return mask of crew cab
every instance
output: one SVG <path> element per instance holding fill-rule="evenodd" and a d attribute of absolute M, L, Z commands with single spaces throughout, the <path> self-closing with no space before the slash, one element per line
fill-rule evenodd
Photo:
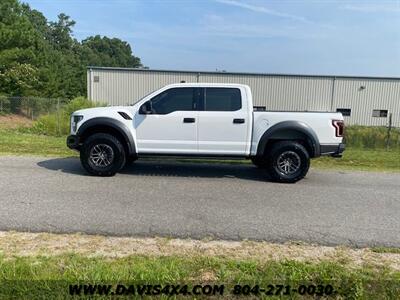
<path fill-rule="evenodd" d="M 168 85 L 146 96 L 131 106 L 102 107 L 78 110 L 71 115 L 71 133 L 67 139 L 67 147 L 80 151 L 80 159 L 83 166 L 90 174 L 101 176 L 111 176 L 118 172 L 128 162 L 132 162 L 139 158 L 149 156 L 177 156 L 235 158 L 250 159 L 256 166 L 264 169 L 269 178 L 276 181 L 292 183 L 301 179 L 307 174 L 310 164 L 310 159 L 324 155 L 340 157 L 345 147 L 343 143 L 344 122 L 341 113 L 319 112 L 292 112 L 270 111 L 266 108 L 253 106 L 252 92 L 249 86 L 241 84 L 181 83 Z"/>

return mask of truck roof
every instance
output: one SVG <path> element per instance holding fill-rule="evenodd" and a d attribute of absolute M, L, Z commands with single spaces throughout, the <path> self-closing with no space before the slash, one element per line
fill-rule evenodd
<path fill-rule="evenodd" d="M 184 83 L 180 83 L 170 84 L 165 87 L 169 87 L 213 87 L 238 87 L 249 88 L 249 86 L 248 85 L 232 83 L 206 83 L 190 82 L 186 82 Z"/>

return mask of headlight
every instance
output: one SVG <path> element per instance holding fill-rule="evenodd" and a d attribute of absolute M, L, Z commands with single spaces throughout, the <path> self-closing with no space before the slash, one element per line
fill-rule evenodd
<path fill-rule="evenodd" d="M 76 132 L 78 123 L 83 119 L 83 116 L 77 115 L 73 115 L 71 118 L 71 133 L 75 133 Z"/>

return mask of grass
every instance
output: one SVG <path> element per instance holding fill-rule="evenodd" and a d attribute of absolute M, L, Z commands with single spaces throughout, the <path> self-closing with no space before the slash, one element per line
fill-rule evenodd
<path fill-rule="evenodd" d="M 348 148 L 346 149 L 342 158 L 338 159 L 327 157 L 321 157 L 312 161 L 312 167 L 326 169 L 352 170 L 371 171 L 379 171 L 400 172 L 400 150 L 373 149 L 375 150 L 367 149 Z"/>
<path fill-rule="evenodd" d="M 372 149 L 349 148 L 344 152 L 344 156 L 340 159 L 336 159 L 329 157 L 322 157 L 312 161 L 312 167 L 322 169 L 351 170 L 378 171 L 400 172 L 400 150 Z M 0 129 L 0 155 L 31 155 L 59 157 L 63 157 L 78 156 L 77 152 L 66 148 L 66 137 L 47 136 L 21 132 L 17 130 Z M 236 161 L 203 160 L 203 162 L 245 163 L 249 163 L 249 161 L 240 160 Z"/>
<path fill-rule="evenodd" d="M 353 249 L 346 247 L 332 247 L 302 244 L 279 244 L 251 241 L 204 241 L 180 239 L 116 237 L 73 234 L 26 233 L 18 232 L 0 232 L 0 299 L 66 299 L 69 292 L 69 284 L 88 284 L 113 285 L 114 289 L 117 284 L 132 285 L 158 284 L 163 285 L 225 285 L 225 296 L 233 298 L 232 289 L 235 284 L 265 287 L 269 284 L 289 285 L 293 288 L 302 285 L 331 285 L 337 293 L 328 299 L 396 299 L 400 293 L 400 256 L 395 253 L 378 253 L 370 249 Z M 293 294 L 291 299 L 310 299 L 315 297 Z"/>
<path fill-rule="evenodd" d="M 77 152 L 69 149 L 66 145 L 66 137 L 60 137 L 41 135 L 20 132 L 16 130 L 0 130 L 0 155 L 32 155 L 45 156 L 62 157 L 77 156 Z"/>
<path fill-rule="evenodd" d="M 335 298 L 358 299 L 395 299 L 400 293 L 400 273 L 384 268 L 378 270 L 368 266 L 352 269 L 334 262 L 307 263 L 288 260 L 278 261 L 259 262 L 254 260 L 234 260 L 227 258 L 199 257 L 180 257 L 176 256 L 162 257 L 132 256 L 121 258 L 88 257 L 74 254 L 66 254 L 61 256 L 15 257 L 10 259 L 0 258 L 0 298 L 19 298 L 42 299 L 59 297 L 68 293 L 68 284 L 86 284 L 90 283 L 107 284 L 181 284 L 193 285 L 198 284 L 225 284 L 228 296 L 230 291 L 235 284 L 244 284 L 265 286 L 269 284 L 280 284 L 295 287 L 302 284 L 309 285 L 332 285 L 337 293 Z"/>
<path fill-rule="evenodd" d="M 370 250 L 376 253 L 385 253 L 400 254 L 400 248 L 388 247 L 374 247 Z"/>

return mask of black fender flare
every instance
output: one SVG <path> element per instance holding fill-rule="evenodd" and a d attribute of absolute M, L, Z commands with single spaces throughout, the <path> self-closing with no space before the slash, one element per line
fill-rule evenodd
<path fill-rule="evenodd" d="M 310 147 L 311 146 L 313 153 L 309 153 L 311 157 L 316 157 L 320 156 L 320 145 L 319 140 L 316 134 L 312 128 L 308 125 L 303 122 L 299 121 L 285 121 L 272 125 L 262 136 L 258 144 L 257 151 L 257 156 L 261 156 L 265 153 L 265 149 L 267 144 L 269 140 L 279 137 L 279 132 L 291 131 L 295 131 L 299 132 L 303 134 L 308 138 L 311 143 Z"/>
<path fill-rule="evenodd" d="M 84 136 L 87 131 L 96 127 L 103 126 L 110 127 L 119 132 L 123 137 L 128 147 L 129 155 L 136 155 L 136 149 L 134 139 L 130 131 L 126 125 L 120 121 L 112 118 L 106 117 L 95 117 L 84 122 L 78 129 L 76 135 L 80 139 Z"/>

